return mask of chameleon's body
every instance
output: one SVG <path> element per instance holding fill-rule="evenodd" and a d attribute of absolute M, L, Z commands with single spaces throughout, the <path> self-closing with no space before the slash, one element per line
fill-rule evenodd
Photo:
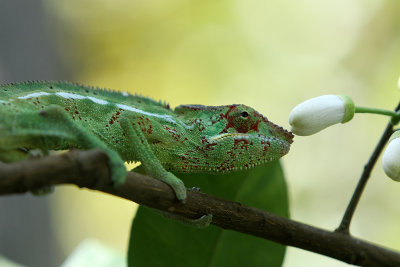
<path fill-rule="evenodd" d="M 291 133 L 272 123 L 253 109 L 244 105 L 208 106 L 189 105 L 176 107 L 174 111 L 168 106 L 143 97 L 77 85 L 65 82 L 26 82 L 0 86 L 0 161 L 10 162 L 26 158 L 28 150 L 39 149 L 43 151 L 76 148 L 86 149 L 101 148 L 108 154 L 113 182 L 117 184 L 124 182 L 126 171 L 123 161 L 141 161 L 147 173 L 170 184 L 179 199 L 184 200 L 186 196 L 186 191 L 182 182 L 169 171 L 182 172 L 206 172 L 215 173 L 231 171 L 250 167 L 279 158 L 288 152 L 293 137 Z"/>

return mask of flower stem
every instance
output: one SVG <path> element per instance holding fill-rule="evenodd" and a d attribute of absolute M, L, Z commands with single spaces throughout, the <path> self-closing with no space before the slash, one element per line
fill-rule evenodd
<path fill-rule="evenodd" d="M 399 114 L 397 113 L 400 109 L 400 102 L 395 109 L 395 111 L 382 110 L 378 109 L 373 109 L 360 107 L 356 107 L 356 112 L 357 114 L 357 109 L 362 111 L 358 113 L 372 113 L 387 115 L 392 116 L 392 118 L 385 128 L 384 132 L 381 137 L 370 158 L 364 167 L 362 174 L 351 199 L 348 205 L 339 227 L 334 231 L 349 235 L 349 230 L 351 221 L 355 211 L 365 187 L 368 181 L 373 168 L 375 164 L 385 145 L 388 141 L 390 137 L 393 132 L 393 121 L 399 119 Z M 383 111 L 386 114 L 373 112 L 369 112 L 369 110 L 376 110 Z"/>
<path fill-rule="evenodd" d="M 400 114 L 394 111 L 384 109 L 372 108 L 368 107 L 364 107 L 356 106 L 355 109 L 355 113 L 364 113 L 377 114 L 389 116 L 393 117 L 397 117 L 396 118 L 400 116 Z"/>

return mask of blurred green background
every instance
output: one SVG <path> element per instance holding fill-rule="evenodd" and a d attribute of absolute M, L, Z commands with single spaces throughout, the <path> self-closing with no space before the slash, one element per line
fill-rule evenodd
<path fill-rule="evenodd" d="M 175 0 L 152 1 L 104 0 L 12 1 L 0 0 L 0 82 L 45 79 L 60 79 L 136 93 L 168 101 L 173 107 L 180 104 L 194 104 L 215 105 L 241 103 L 254 107 L 274 122 L 288 128 L 288 116 L 292 108 L 301 101 L 323 94 L 349 94 L 358 105 L 379 107 L 391 109 L 396 105 L 400 95 L 397 85 L 400 69 L 400 2 L 379 0 L 294 1 L 284 0 L 215 1 Z M 58 187 L 51 196 L 40 199 L 30 196 L 0 197 L 0 253 L 20 263 L 32 266 L 58 266 L 84 238 L 94 238 L 122 253 L 126 252 L 131 220 L 137 207 L 127 201 L 73 187 Z M 292 218 L 313 225 L 332 230 L 338 225 L 365 163 L 379 138 L 388 119 L 379 116 L 360 114 L 347 124 L 335 126 L 311 137 L 296 137 L 290 153 L 282 160 L 289 187 Z M 400 214 L 398 206 L 400 202 L 400 185 L 385 177 L 379 162 L 357 209 L 351 230 L 354 235 L 400 251 Z M 329 258 L 289 247 L 284 266 L 348 266 Z"/>

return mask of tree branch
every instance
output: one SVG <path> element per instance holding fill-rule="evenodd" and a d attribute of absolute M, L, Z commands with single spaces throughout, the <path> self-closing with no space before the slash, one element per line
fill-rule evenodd
<path fill-rule="evenodd" d="M 198 218 L 205 214 L 213 214 L 213 224 L 223 228 L 237 231 L 263 238 L 285 245 L 296 247 L 331 257 L 352 264 L 366 266 L 400 266 L 400 254 L 385 248 L 372 244 L 342 233 L 328 231 L 287 219 L 267 212 L 238 203 L 224 200 L 199 192 L 188 191 L 187 203 L 183 204 L 177 201 L 171 188 L 159 180 L 133 172 L 129 173 L 126 182 L 122 185 L 116 188 L 112 185 L 107 164 L 107 156 L 99 150 L 92 150 L 88 151 L 73 151 L 59 155 L 9 164 L 0 164 L 0 195 L 23 193 L 51 185 L 68 184 L 74 184 L 78 186 L 100 191 L 124 198 L 149 207 L 185 216 L 189 218 Z"/>

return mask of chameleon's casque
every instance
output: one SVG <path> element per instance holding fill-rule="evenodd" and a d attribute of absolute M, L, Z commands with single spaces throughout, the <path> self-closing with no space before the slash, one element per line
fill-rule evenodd
<path fill-rule="evenodd" d="M 72 147 L 85 149 L 98 148 L 105 150 L 109 157 L 112 178 L 117 184 L 123 182 L 127 173 L 122 161 L 141 161 L 147 173 L 170 184 L 180 200 L 185 200 L 186 193 L 183 183 L 167 170 L 178 172 L 203 172 L 218 173 L 252 167 L 279 158 L 287 153 L 294 137 L 291 133 L 272 123 L 252 108 L 242 105 L 212 106 L 188 105 L 180 106 L 172 110 L 169 106 L 144 97 L 129 94 L 82 86 L 65 82 L 25 82 L 0 86 L 0 160 L 6 162 L 16 161 L 24 158 L 28 155 L 27 150 L 40 149 L 45 152 L 49 150 L 67 149 Z"/>

